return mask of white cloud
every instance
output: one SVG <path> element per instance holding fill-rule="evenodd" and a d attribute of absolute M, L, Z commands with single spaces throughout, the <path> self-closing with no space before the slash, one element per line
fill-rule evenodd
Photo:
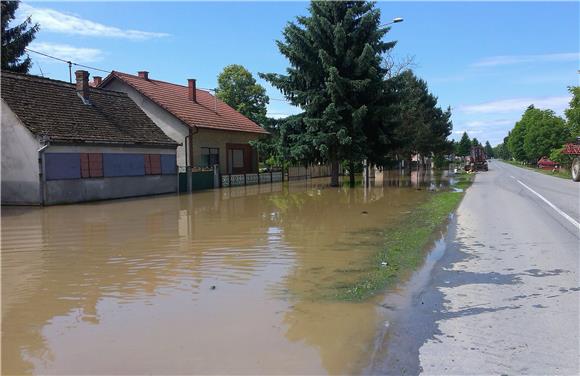
<path fill-rule="evenodd" d="M 507 125 L 511 125 L 515 124 L 516 120 L 506 119 L 496 119 L 492 120 L 478 120 L 468 121 L 464 124 L 469 128 L 492 127 L 503 126 Z"/>
<path fill-rule="evenodd" d="M 497 113 L 516 112 L 520 112 L 526 109 L 528 106 L 533 105 L 538 108 L 551 109 L 556 112 L 560 112 L 567 107 L 570 100 L 570 96 L 555 96 L 553 97 L 519 98 L 493 101 L 472 105 L 465 105 L 457 107 L 457 111 L 470 114 Z"/>
<path fill-rule="evenodd" d="M 30 50 L 36 51 L 63 59 L 73 61 L 77 63 L 90 63 L 102 60 L 103 56 L 103 51 L 98 49 L 90 48 L 81 48 L 63 44 L 57 44 L 41 42 L 33 42 L 30 46 Z M 35 55 L 42 59 L 49 59 L 40 55 Z M 55 61 L 51 59 L 51 61 Z"/>
<path fill-rule="evenodd" d="M 465 132 L 469 133 L 467 134 L 469 135 L 476 134 L 480 134 L 484 132 L 480 130 L 466 129 L 461 129 L 463 130 L 457 130 L 452 132 L 455 134 L 461 135 Z"/>
<path fill-rule="evenodd" d="M 580 53 L 576 52 L 572 53 L 561 53 L 547 54 L 525 55 L 510 55 L 487 57 L 473 64 L 474 67 L 488 67 L 504 65 L 509 65 L 527 63 L 561 62 L 576 61 L 580 60 Z"/>
<path fill-rule="evenodd" d="M 18 18 L 25 18 L 31 15 L 32 21 L 40 25 L 42 32 L 46 31 L 86 36 L 120 38 L 135 40 L 142 40 L 170 36 L 166 33 L 122 29 L 112 26 L 105 25 L 79 17 L 75 15 L 67 14 L 48 8 L 35 8 L 27 4 L 22 3 L 19 9 L 20 14 Z"/>

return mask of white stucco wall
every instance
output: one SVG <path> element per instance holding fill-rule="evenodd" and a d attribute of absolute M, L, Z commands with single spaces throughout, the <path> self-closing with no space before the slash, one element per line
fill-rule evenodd
<path fill-rule="evenodd" d="M 185 167 L 185 138 L 189 133 L 189 127 L 175 117 L 128 85 L 117 79 L 114 79 L 107 84 L 106 89 L 127 93 L 130 98 L 162 129 L 166 135 L 182 145 L 177 148 L 177 164 L 181 167 Z M 260 134 L 247 132 L 237 132 L 216 130 L 204 128 L 198 128 L 198 132 L 193 134 L 193 152 L 194 166 L 199 166 L 201 159 L 201 147 L 219 148 L 220 156 L 220 169 L 221 173 L 226 173 L 226 143 L 233 143 L 246 144 L 250 141 L 265 136 Z"/>
<path fill-rule="evenodd" d="M 184 148 L 185 142 L 185 138 L 189 133 L 189 127 L 181 122 L 181 121 L 128 85 L 116 79 L 114 79 L 107 84 L 106 89 L 126 93 L 166 135 L 181 145 L 177 149 L 177 166 L 185 166 L 185 152 Z"/>
<path fill-rule="evenodd" d="M 1 204 L 39 204 L 40 200 L 39 191 L 39 175 L 38 150 L 40 146 L 39 142 L 25 127 L 6 103 L 2 100 L 1 105 Z"/>

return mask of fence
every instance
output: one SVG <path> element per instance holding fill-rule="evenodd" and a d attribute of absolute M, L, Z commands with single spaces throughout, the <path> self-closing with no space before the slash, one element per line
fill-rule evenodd
<path fill-rule="evenodd" d="M 191 173 L 192 186 L 192 190 L 214 189 L 214 171 L 195 171 Z M 181 172 L 179 174 L 179 193 L 188 192 L 187 181 L 187 173 Z"/>
<path fill-rule="evenodd" d="M 331 169 L 329 165 L 312 165 L 307 167 L 301 166 L 296 166 L 288 168 L 287 176 L 289 181 L 293 180 L 308 179 L 322 177 L 329 177 L 331 174 Z M 339 166 L 339 175 L 343 174 L 342 166 Z"/>
<path fill-rule="evenodd" d="M 267 172 L 265 173 L 237 174 L 222 174 L 221 176 L 220 183 L 221 187 L 227 187 L 240 186 L 262 184 L 268 183 L 281 182 L 283 178 L 282 172 Z"/>

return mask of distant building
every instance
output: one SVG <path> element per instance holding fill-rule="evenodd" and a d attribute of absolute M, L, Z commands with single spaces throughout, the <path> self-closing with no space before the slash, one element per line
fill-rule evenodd
<path fill-rule="evenodd" d="M 19 204 L 30 205 L 68 203 L 177 192 L 176 142 L 166 136 L 126 94 L 90 87 L 86 71 L 76 71 L 76 85 L 54 80 L 2 71 L 1 80 L 1 196 L 2 204 Z"/>
<path fill-rule="evenodd" d="M 140 71 L 137 76 L 114 71 L 104 79 L 96 77 L 93 85 L 112 90 L 127 93 L 156 124 L 167 135 L 181 145 L 177 148 L 177 163 L 184 171 L 187 166 L 196 167 L 211 167 L 218 164 L 222 174 L 232 173 L 236 174 L 257 172 L 258 164 L 257 152 L 248 143 L 268 134 L 264 129 L 206 91 L 197 89 L 195 79 L 188 79 L 187 86 L 151 79 L 148 72 Z"/>

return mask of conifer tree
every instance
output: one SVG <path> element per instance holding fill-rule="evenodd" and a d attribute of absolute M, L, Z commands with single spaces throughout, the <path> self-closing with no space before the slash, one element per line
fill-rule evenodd
<path fill-rule="evenodd" d="M 284 41 L 277 41 L 278 49 L 289 61 L 291 65 L 286 74 L 262 74 L 272 85 L 280 89 L 290 102 L 304 110 L 301 120 L 304 124 L 304 133 L 295 139 L 294 148 L 305 150 L 312 160 L 331 162 L 331 186 L 338 186 L 338 168 L 340 160 L 347 160 L 353 168 L 354 162 L 379 154 L 376 149 L 388 143 L 388 122 L 385 110 L 384 95 L 386 69 L 381 66 L 382 54 L 392 48 L 395 43 L 381 41 L 389 28 L 380 28 L 380 11 L 370 2 L 353 1 L 333 2 L 320 2 L 312 1 L 309 8 L 310 14 L 288 24 L 283 32 Z M 352 185 L 354 182 L 354 169 L 350 167 Z"/>
<path fill-rule="evenodd" d="M 19 1 L 1 1 L 1 65 L 2 69 L 22 73 L 28 73 L 31 66 L 31 59 L 27 55 L 24 59 L 25 49 L 28 45 L 35 37 L 35 35 L 39 28 L 38 24 L 32 25 L 31 19 L 28 18 L 20 24 L 10 28 L 9 24 L 15 17 L 15 13 L 19 5 Z"/>
<path fill-rule="evenodd" d="M 459 142 L 457 153 L 460 156 L 466 156 L 470 154 L 470 152 L 472 144 L 467 132 L 464 132 Z"/>

